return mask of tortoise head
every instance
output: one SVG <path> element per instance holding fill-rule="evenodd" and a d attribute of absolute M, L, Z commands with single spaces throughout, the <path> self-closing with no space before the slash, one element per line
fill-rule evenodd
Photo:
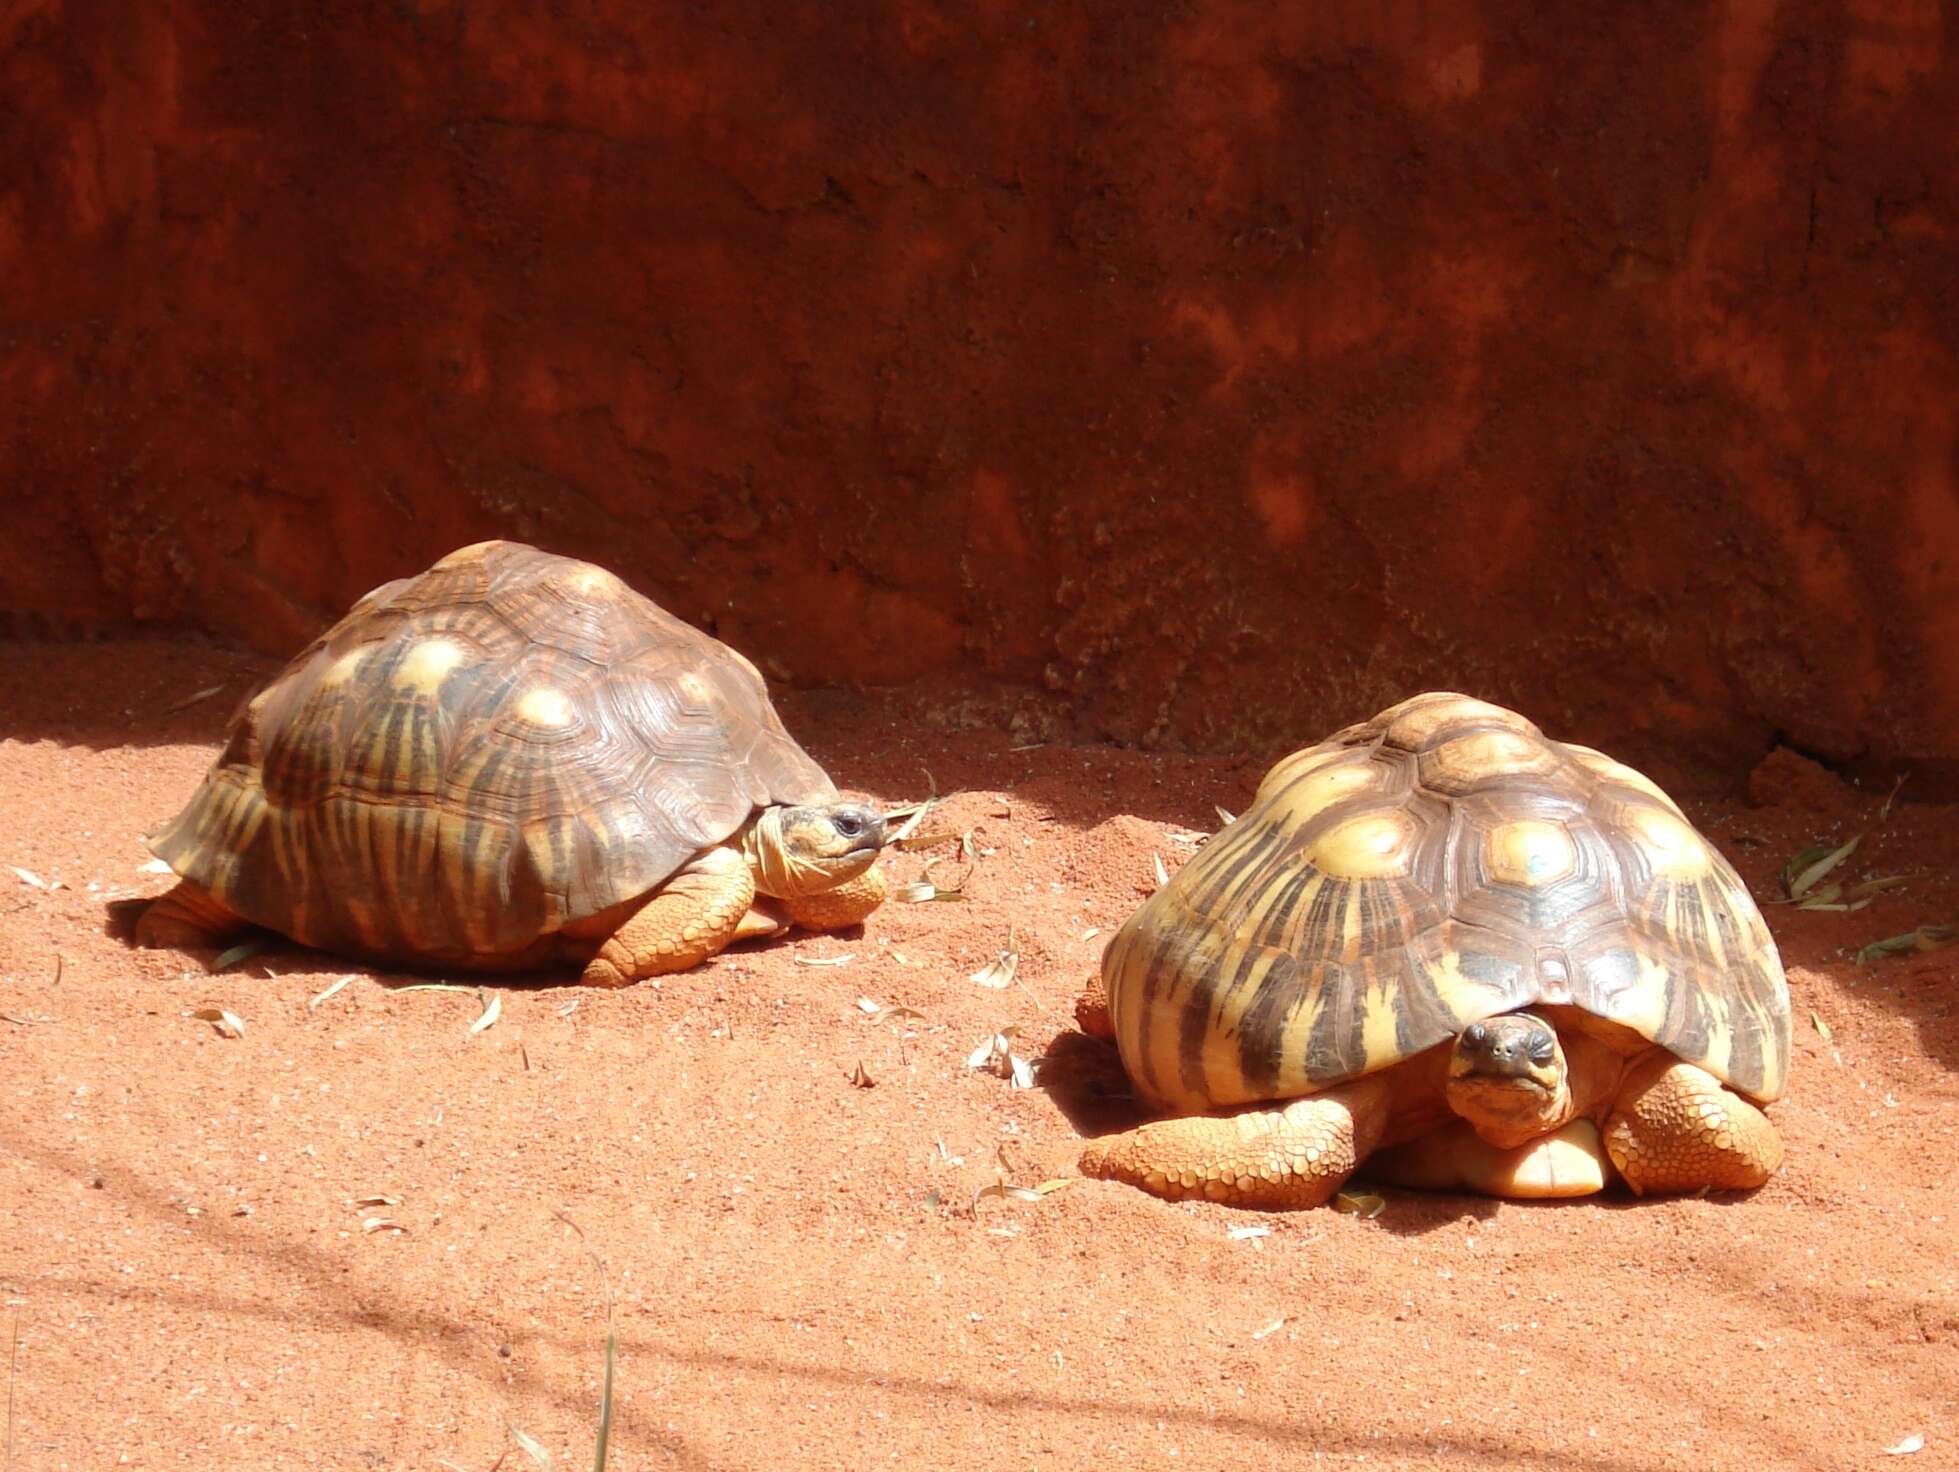
<path fill-rule="evenodd" d="M 1450 1107 L 1489 1142 L 1505 1149 L 1562 1127 L 1568 1120 L 1571 1106 L 1566 1056 L 1553 1025 L 1528 1011 L 1487 1018 L 1465 1027 L 1456 1039 L 1449 1058 L 1445 1094 Z"/>
<path fill-rule="evenodd" d="M 773 807 L 764 812 L 753 827 L 750 848 L 758 886 L 763 892 L 785 898 L 826 892 L 860 875 L 875 862 L 885 842 L 884 818 L 876 807 L 859 801 L 841 800 L 821 804 Z"/>

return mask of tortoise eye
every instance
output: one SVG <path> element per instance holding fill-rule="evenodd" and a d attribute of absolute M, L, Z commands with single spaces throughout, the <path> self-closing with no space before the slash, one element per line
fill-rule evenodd
<path fill-rule="evenodd" d="M 1545 1032 L 1540 1032 L 1533 1035 L 1529 1047 L 1530 1058 L 1539 1064 L 1549 1062 L 1554 1057 L 1556 1044 L 1554 1036 Z"/>
<path fill-rule="evenodd" d="M 834 826 L 843 837 L 857 837 L 863 830 L 863 823 L 859 818 L 845 816 L 834 819 Z"/>

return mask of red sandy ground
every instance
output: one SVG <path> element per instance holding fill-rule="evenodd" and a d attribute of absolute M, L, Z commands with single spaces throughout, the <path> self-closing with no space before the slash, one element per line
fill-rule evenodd
<path fill-rule="evenodd" d="M 984 848 L 959 903 L 889 905 L 862 935 L 747 948 L 689 974 L 616 994 L 504 985 L 501 1020 L 472 1035 L 479 999 L 367 973 L 310 1008 L 348 966 L 283 945 L 217 976 L 192 956 L 127 950 L 114 901 L 164 889 L 139 839 L 190 792 L 238 695 L 268 666 L 190 644 L 0 645 L 0 1128 L 0 1351 L 10 1344 L 11 1468 L 518 1468 L 508 1419 L 576 1467 L 589 1465 L 606 1325 L 588 1243 L 609 1267 L 619 1339 L 612 1467 L 1287 1465 L 1736 1469 L 1959 1466 L 1955 950 L 1854 965 L 1861 942 L 1959 915 L 1959 810 L 1903 802 L 1847 868 L 1913 880 L 1854 915 L 1771 909 L 1796 996 L 1793 1093 L 1774 1108 L 1789 1163 L 1754 1197 L 1532 1206 L 1391 1191 L 1378 1219 L 1167 1205 L 1113 1184 L 1079 1182 L 1036 1201 L 987 1196 L 1003 1154 L 1016 1184 L 1070 1175 L 1082 1132 L 1122 1121 L 1101 1053 L 1068 1040 L 1070 1000 L 1112 928 L 1222 805 L 1240 807 L 1272 752 L 1233 761 L 1050 746 L 1018 751 L 990 712 L 827 695 L 785 699 L 785 716 L 841 781 L 892 801 L 960 789 L 931 829 L 971 830 Z M 1791 852 L 1871 822 L 1876 802 L 1790 763 L 1757 774 L 1755 802 L 1689 809 L 1765 897 Z M 1053 1088 L 1018 1091 L 964 1061 L 990 1030 L 1012 1024 Z M 990 991 L 968 977 L 1010 944 L 1021 953 L 1016 983 Z M 212 1003 L 244 1020 L 240 1039 L 190 1015 Z M 1302 740 L 1365 712 L 1305 717 Z M 873 1020 L 859 996 L 923 1014 Z M 900 878 L 934 855 L 897 855 Z"/>

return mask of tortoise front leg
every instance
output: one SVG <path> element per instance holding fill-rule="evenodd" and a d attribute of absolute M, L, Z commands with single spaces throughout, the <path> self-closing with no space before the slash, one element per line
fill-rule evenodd
<path fill-rule="evenodd" d="M 1317 1206 L 1329 1200 L 1380 1139 L 1388 1115 L 1388 1085 L 1372 1074 L 1278 1108 L 1253 1108 L 1231 1114 L 1161 1120 L 1092 1143 L 1080 1157 L 1079 1168 L 1088 1176 L 1121 1180 L 1166 1199 L 1203 1198 L 1236 1206 L 1276 1209 Z"/>
<path fill-rule="evenodd" d="M 715 847 L 676 873 L 604 941 L 594 959 L 585 967 L 581 979 L 587 985 L 622 987 L 647 977 L 686 970 L 722 950 L 742 929 L 755 896 L 754 882 L 740 853 Z"/>
<path fill-rule="evenodd" d="M 1631 1066 L 1605 1124 L 1604 1141 L 1613 1163 L 1635 1193 L 1749 1189 L 1764 1184 L 1781 1164 L 1783 1152 L 1779 1137 L 1764 1113 L 1703 1070 L 1657 1049 Z"/>
<path fill-rule="evenodd" d="M 248 922 L 196 885 L 184 880 L 148 905 L 136 922 L 134 937 L 136 945 L 147 948 L 185 949 L 215 946 L 250 926 Z"/>

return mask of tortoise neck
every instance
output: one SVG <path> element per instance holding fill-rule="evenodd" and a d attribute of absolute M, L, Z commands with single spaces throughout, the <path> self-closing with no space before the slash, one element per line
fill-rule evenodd
<path fill-rule="evenodd" d="M 782 809 L 777 805 L 762 810 L 745 825 L 731 842 L 736 843 L 748 867 L 758 893 L 777 898 L 791 898 L 803 892 L 803 887 L 797 883 L 782 836 Z"/>

